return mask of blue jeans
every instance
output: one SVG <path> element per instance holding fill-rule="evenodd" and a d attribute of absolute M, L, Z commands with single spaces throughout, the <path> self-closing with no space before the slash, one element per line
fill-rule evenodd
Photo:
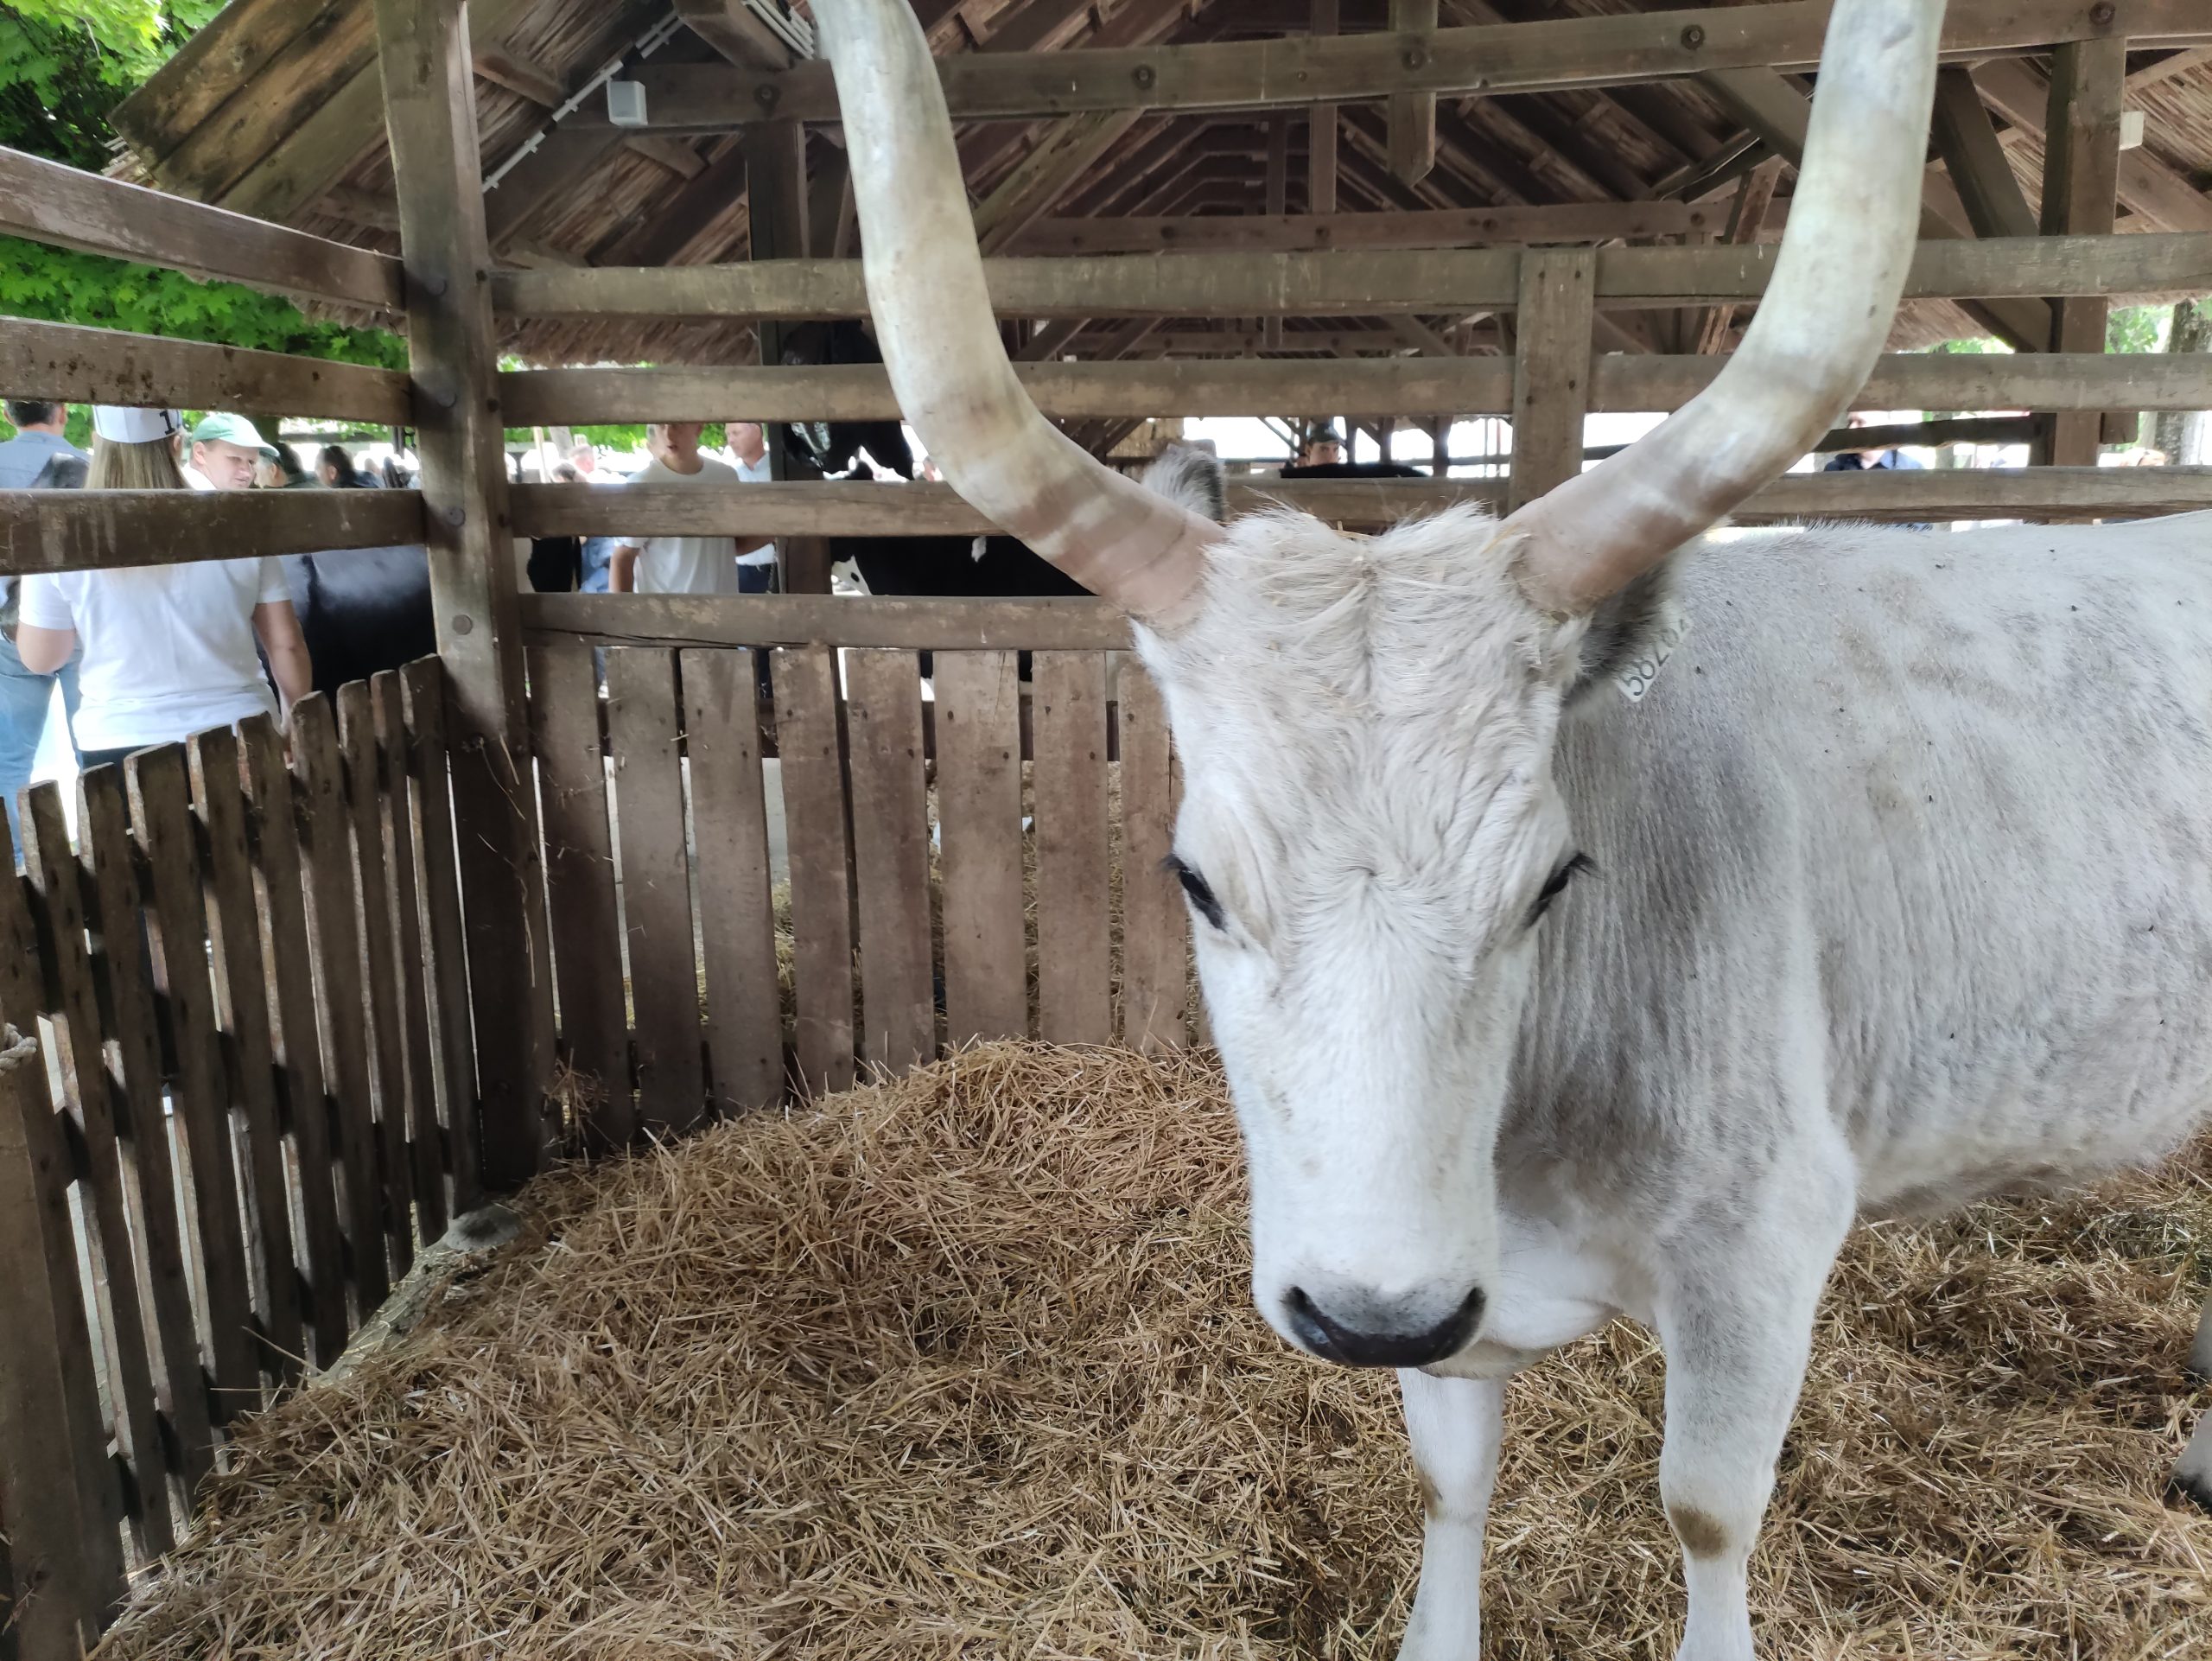
<path fill-rule="evenodd" d="M 55 675 L 35 674 L 24 668 L 13 640 L 0 634 L 0 795 L 3 798 L 11 844 L 20 850 L 21 838 L 18 796 L 29 785 L 50 709 L 54 680 L 60 680 L 67 710 L 73 719 L 79 704 L 77 665 L 73 660 Z"/>

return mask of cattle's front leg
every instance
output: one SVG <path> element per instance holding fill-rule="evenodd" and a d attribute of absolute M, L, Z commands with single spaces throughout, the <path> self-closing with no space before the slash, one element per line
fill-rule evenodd
<path fill-rule="evenodd" d="M 1479 1651 L 1479 1581 L 1487 1513 L 1497 1471 L 1502 1429 L 1503 1381 L 1432 1377 L 1414 1370 L 1400 1372 L 1405 1416 L 1421 1489 L 1425 1516 L 1421 1562 L 1415 1601 L 1398 1661 L 1474 1661 Z"/>
<path fill-rule="evenodd" d="M 1679 1661 L 1750 1661 L 1754 1653 L 1748 1609 L 1747 1562 L 1774 1482 L 1775 1467 L 1803 1378 L 1817 1302 L 1844 1229 L 1808 1218 L 1797 1226 L 1767 1229 L 1716 1251 L 1711 1239 L 1698 1243 L 1690 1269 L 1671 1272 L 1656 1314 L 1666 1356 L 1666 1422 L 1660 1481 L 1666 1513 L 1683 1550 L 1689 1609 Z"/>

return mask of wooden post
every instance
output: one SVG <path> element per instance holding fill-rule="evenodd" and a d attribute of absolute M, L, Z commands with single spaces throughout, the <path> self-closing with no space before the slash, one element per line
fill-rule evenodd
<path fill-rule="evenodd" d="M 1580 469 L 1592 374 L 1596 254 L 1591 248 L 1532 250 L 1522 257 L 1515 364 L 1512 463 L 1509 501 L 1510 510 L 1540 496 Z"/>
<path fill-rule="evenodd" d="M 1386 101 L 1387 142 L 1390 174 L 1408 187 L 1421 181 L 1433 169 L 1437 152 L 1436 96 L 1433 93 L 1392 93 Z M 1392 30 L 1405 37 L 1401 60 L 1411 70 L 1427 61 L 1427 41 L 1438 26 L 1439 0 L 1389 0 L 1389 24 Z"/>
<path fill-rule="evenodd" d="M 1281 216 L 1287 213 L 1287 188 L 1289 162 L 1290 114 L 1287 111 L 1277 111 L 1270 119 L 1267 168 L 1264 182 L 1265 210 L 1268 214 Z M 1282 318 L 1276 315 L 1267 318 L 1262 324 L 1262 348 L 1279 351 L 1282 345 Z"/>
<path fill-rule="evenodd" d="M 4 1639 L 28 1661 L 77 1655 L 92 1642 L 124 1591 L 114 1473 L 107 1459 L 92 1365 L 92 1344 L 80 1300 L 67 1198 L 71 1164 L 60 1123 L 48 1101 L 40 1050 L 12 1027 L 0 1022 L 0 1243 L 9 1247 L 9 1273 L 0 1276 L 0 1316 L 10 1339 L 0 1358 L 0 1513 L 6 1517 L 6 1537 L 0 1540 L 0 1593 L 8 1612 Z"/>
<path fill-rule="evenodd" d="M 2043 234 L 2110 235 L 2115 228 L 2120 161 L 2120 117 L 2124 92 L 2126 42 L 2124 37 L 2064 43 L 2054 48 L 2048 118 L 2041 226 Z M 2098 458 L 2102 417 L 2093 410 L 2050 416 L 2032 455 L 2036 463 L 2058 466 L 2095 466 Z M 2103 351 L 2110 303 L 2106 299 L 2076 297 L 2052 301 L 2052 351 L 2092 353 Z"/>
<path fill-rule="evenodd" d="M 1315 215 L 1336 213 L 1338 119 L 1334 104 L 1313 105 L 1309 111 L 1309 124 L 1306 213 Z M 1311 0 L 1309 33 L 1317 37 L 1336 35 L 1339 28 L 1340 0 Z"/>
<path fill-rule="evenodd" d="M 551 1002 L 543 882 L 524 704 L 523 671 L 493 328 L 466 0 L 377 0 L 382 75 L 401 226 L 413 389 L 436 634 L 454 722 L 448 734 L 475 1034 L 484 1181 L 494 1187 L 514 1187 L 540 1168 L 545 1148 L 545 1101 L 553 1066 Z"/>
<path fill-rule="evenodd" d="M 744 139 L 748 199 L 750 256 L 755 260 L 804 258 L 810 251 L 804 129 L 797 121 L 772 120 L 748 130 Z M 794 537 L 778 539 L 780 589 L 788 593 L 829 593 L 830 554 L 825 538 Z M 780 482 L 794 476 L 786 426 L 777 423 L 764 428 L 772 479 Z M 756 326 L 760 364 L 772 366 L 780 363 L 783 327 L 766 319 Z"/>

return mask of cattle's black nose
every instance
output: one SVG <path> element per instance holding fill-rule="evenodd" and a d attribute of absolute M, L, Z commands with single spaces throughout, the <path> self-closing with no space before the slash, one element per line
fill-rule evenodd
<path fill-rule="evenodd" d="M 1440 1321 L 1421 1330 L 1392 1329 L 1370 1321 L 1337 1317 L 1323 1310 L 1302 1288 L 1294 1286 L 1285 1297 L 1288 1321 L 1300 1341 L 1319 1356 L 1351 1366 L 1403 1368 L 1425 1366 L 1450 1356 L 1464 1346 L 1480 1322 L 1486 1303 L 1485 1295 L 1479 1288 L 1471 1290 L 1454 1310 Z"/>

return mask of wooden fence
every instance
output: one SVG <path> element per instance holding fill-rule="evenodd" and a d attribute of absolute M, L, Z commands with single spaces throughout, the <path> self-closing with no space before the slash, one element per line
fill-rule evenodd
<path fill-rule="evenodd" d="M 444 731 L 446 685 L 435 659 L 297 704 L 287 741 L 265 717 L 148 751 L 83 775 L 73 844 L 56 786 L 28 794 L 23 875 L 0 873 L 0 1582 L 21 1598 L 0 1614 L 25 1657 L 78 1653 L 120 1599 L 125 1571 L 148 1565 L 184 1531 L 194 1492 L 215 1466 L 225 1426 L 310 1365 L 327 1365 L 451 1215 L 478 1202 L 476 1092 Z"/>
<path fill-rule="evenodd" d="M 585 1133 L 598 1145 L 690 1129 L 708 1115 L 846 1086 L 868 1067 L 898 1070 L 969 1040 L 1029 1034 L 1059 1042 L 1182 1043 L 1193 1017 L 1183 902 L 1164 870 L 1177 783 L 1159 695 L 1131 659 L 1101 649 L 1037 651 L 1026 684 L 1013 649 L 937 650 L 928 698 L 914 649 L 626 645 L 605 650 L 602 699 L 592 650 L 576 638 L 534 634 L 529 681 L 563 1079 L 545 1140 Z M 764 760 L 776 767 L 789 864 L 787 887 L 772 881 Z"/>

